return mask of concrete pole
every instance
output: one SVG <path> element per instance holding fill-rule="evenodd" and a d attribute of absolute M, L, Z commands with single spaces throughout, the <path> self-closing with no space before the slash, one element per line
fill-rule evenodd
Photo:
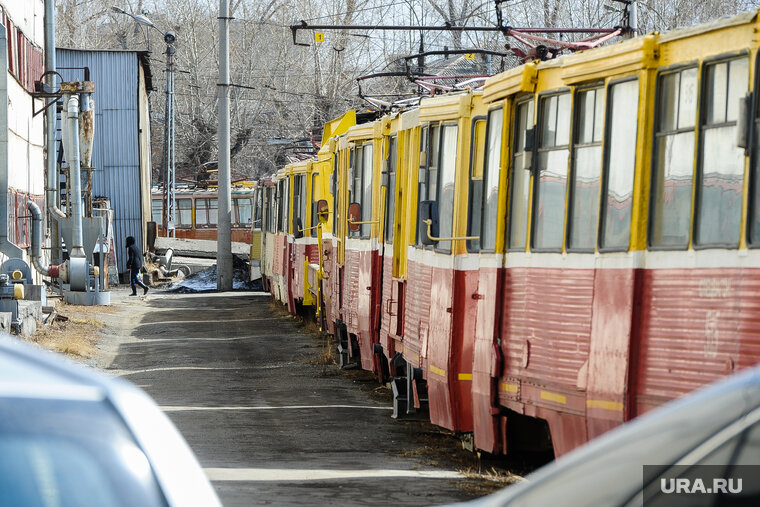
<path fill-rule="evenodd" d="M 220 41 L 219 52 L 218 108 L 218 204 L 217 255 L 217 290 L 222 291 L 231 290 L 233 272 L 231 246 L 231 228 L 230 139 L 229 86 L 229 0 L 219 0 L 219 37 Z"/>

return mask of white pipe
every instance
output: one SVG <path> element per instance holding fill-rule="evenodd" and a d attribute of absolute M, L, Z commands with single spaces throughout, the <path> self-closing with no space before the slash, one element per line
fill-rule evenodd
<path fill-rule="evenodd" d="M 65 153 L 69 168 L 70 209 L 69 214 L 72 220 L 72 242 L 71 257 L 85 257 L 83 246 L 82 217 L 82 198 L 79 141 L 79 116 L 80 110 L 79 99 L 78 95 L 69 95 L 66 104 L 66 128 L 64 132 L 65 146 Z"/>

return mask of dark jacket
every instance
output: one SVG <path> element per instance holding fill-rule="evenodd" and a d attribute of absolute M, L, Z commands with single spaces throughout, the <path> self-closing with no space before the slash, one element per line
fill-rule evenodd
<path fill-rule="evenodd" d="M 130 236 L 126 240 L 127 252 L 128 256 L 127 263 L 127 268 L 131 270 L 139 271 L 142 267 L 142 254 L 135 243 L 134 238 Z"/>

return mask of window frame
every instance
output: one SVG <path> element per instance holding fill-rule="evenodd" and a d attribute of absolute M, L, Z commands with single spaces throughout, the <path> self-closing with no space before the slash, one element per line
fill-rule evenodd
<path fill-rule="evenodd" d="M 484 204 L 483 194 L 486 176 L 485 170 L 487 145 L 489 129 L 488 120 L 491 110 L 503 109 L 503 104 L 488 110 L 488 114 L 476 116 L 471 118 L 470 155 L 468 181 L 468 202 L 467 225 L 467 236 L 475 236 L 477 233 L 480 239 L 482 233 Z M 473 170 L 477 161 L 476 159 L 477 135 L 476 131 L 478 122 L 485 122 L 485 127 L 483 136 L 483 172 L 479 180 L 473 179 Z M 478 203 L 480 211 L 478 224 L 474 224 L 472 220 L 475 202 L 473 198 L 474 182 L 479 181 L 481 188 L 480 198 Z M 480 240 L 466 240 L 466 249 L 468 253 L 478 253 L 483 252 Z"/>
<path fill-rule="evenodd" d="M 689 242 L 693 250 L 715 249 L 716 248 L 737 250 L 741 244 L 743 229 L 742 223 L 743 205 L 745 181 L 744 175 L 740 192 L 739 216 L 738 237 L 736 244 L 726 243 L 697 243 L 698 231 L 700 224 L 700 212 L 702 201 L 702 193 L 704 170 L 704 132 L 714 128 L 729 127 L 731 122 L 724 122 L 720 124 L 706 125 L 706 112 L 707 94 L 704 93 L 708 69 L 711 66 L 746 58 L 748 75 L 747 93 L 752 93 L 752 63 L 748 49 L 709 57 L 703 60 L 698 71 L 699 81 L 699 109 L 697 121 L 697 138 L 695 144 L 697 148 L 696 161 L 696 166 L 694 170 L 694 181 L 691 230 Z M 752 117 L 746 120 L 754 124 L 756 112 L 752 109 Z M 747 158 L 745 150 L 743 172 L 746 172 Z M 736 121 L 734 126 L 739 127 L 739 116 Z M 749 244 L 749 235 L 747 235 L 745 243 Z M 751 147 L 752 139 L 748 137 L 748 142 Z M 750 217 L 748 213 L 746 221 L 750 223 Z M 750 165 L 752 159 L 750 150 Z M 749 192 L 751 198 L 751 185 Z M 751 177 L 751 165 L 749 172 Z M 752 199 L 748 197 L 748 203 Z"/>
<path fill-rule="evenodd" d="M 238 196 L 233 196 L 232 201 L 234 209 L 234 215 L 236 220 L 232 227 L 240 229 L 242 228 L 247 229 L 253 227 L 255 209 L 254 202 L 255 196 L 240 195 Z M 240 203 L 247 201 L 250 212 L 250 216 L 251 222 L 241 222 Z"/>
<path fill-rule="evenodd" d="M 176 198 L 176 209 L 175 224 L 175 228 L 182 229 L 191 229 L 195 228 L 194 210 L 195 208 L 194 199 L 195 198 L 191 197 Z M 186 208 L 185 211 L 190 210 L 190 220 L 189 224 L 181 223 L 181 211 L 183 210 L 180 206 L 180 201 L 190 201 L 190 208 Z"/>
<path fill-rule="evenodd" d="M 314 229 L 319 223 L 317 209 L 317 201 L 316 196 L 318 184 L 319 171 L 313 171 L 311 174 L 311 190 L 309 197 L 308 207 L 310 208 L 310 222 L 309 229 L 303 232 L 305 237 L 309 237 L 313 236 Z"/>
<path fill-rule="evenodd" d="M 420 233 L 420 212 L 421 208 L 420 204 L 426 200 L 429 200 L 429 170 L 431 153 L 430 152 L 432 126 L 440 124 L 438 122 L 429 122 L 420 126 L 420 142 L 418 148 L 419 154 L 417 168 L 417 176 L 415 226 L 415 238 L 414 247 L 423 250 L 429 249 L 432 245 L 424 245 L 421 240 Z M 425 190 L 425 199 L 422 198 L 421 189 L 424 184 Z M 425 174 L 425 181 L 423 182 L 420 177 Z M 422 156 L 421 156 L 424 152 L 424 161 Z"/>
<path fill-rule="evenodd" d="M 568 199 L 572 161 L 572 151 L 573 145 L 572 141 L 574 133 L 573 117 L 575 113 L 573 100 L 574 96 L 572 89 L 566 87 L 539 93 L 536 102 L 538 110 L 534 110 L 536 121 L 535 144 L 533 152 L 534 154 L 531 168 L 532 186 L 529 223 L 528 228 L 530 236 L 526 243 L 530 252 L 541 253 L 562 253 L 567 239 Z M 540 200 L 540 178 L 539 160 L 541 152 L 558 151 L 567 149 L 568 155 L 563 212 L 563 221 L 562 238 L 559 247 L 535 247 L 537 220 L 537 210 Z M 568 140 L 566 145 L 553 145 L 550 149 L 542 148 L 542 132 L 541 123 L 543 119 L 543 111 L 542 102 L 554 96 L 561 96 L 568 94 L 570 101 Z"/>
<path fill-rule="evenodd" d="M 451 236 L 455 237 L 456 213 L 457 211 L 455 206 L 457 190 L 457 168 L 456 166 L 459 155 L 458 149 L 459 133 L 459 122 L 455 120 L 443 120 L 438 122 L 439 129 L 438 134 L 439 138 L 438 143 L 438 153 L 436 169 L 436 193 L 435 200 L 437 204 L 438 212 L 438 226 L 440 231 L 441 223 L 441 206 L 440 206 L 442 186 L 441 182 L 443 155 L 444 152 L 442 143 L 445 131 L 447 127 L 454 127 L 456 131 L 456 140 L 453 161 L 454 166 L 453 171 L 453 181 L 454 187 L 452 203 L 451 229 Z M 453 251 L 454 241 L 444 241 L 449 244 L 448 248 L 440 247 L 441 241 L 436 241 L 432 246 L 433 251 L 450 256 Z M 439 232 L 440 235 L 445 233 Z"/>
<path fill-rule="evenodd" d="M 752 231 L 752 220 L 755 213 L 760 213 L 760 167 L 755 171 L 755 165 L 760 163 L 760 156 L 757 152 L 760 147 L 755 145 L 755 136 L 757 125 L 760 121 L 760 111 L 758 111 L 760 104 L 758 97 L 760 93 L 760 72 L 756 72 L 760 67 L 760 51 L 755 55 L 755 64 L 754 79 L 750 79 L 750 93 L 752 93 L 751 106 L 751 116 L 748 120 L 750 124 L 747 132 L 749 147 L 749 172 L 748 176 L 747 217 L 744 226 L 745 242 L 747 249 L 756 249 L 760 248 L 760 236 L 753 242 Z M 750 67 L 753 63 L 750 54 Z M 754 199 L 757 195 L 758 199 Z"/>
<path fill-rule="evenodd" d="M 535 170 L 533 166 L 536 162 L 536 146 L 537 142 L 536 133 L 537 122 L 536 117 L 536 97 L 532 94 L 522 96 L 518 96 L 513 99 L 511 110 L 509 127 L 510 137 L 509 155 L 510 159 L 507 171 L 507 197 L 505 237 L 505 252 L 524 252 L 530 248 L 532 213 L 532 197 L 531 186 Z M 512 217 L 512 206 L 514 183 L 513 171 L 515 170 L 515 150 L 518 132 L 515 127 L 520 106 L 532 104 L 533 108 L 533 117 L 529 120 L 530 128 L 526 128 L 525 133 L 533 129 L 533 146 L 531 150 L 521 152 L 531 154 L 531 167 L 529 171 L 522 170 L 528 173 L 528 202 L 526 208 L 525 236 L 523 246 L 511 247 Z"/>
<path fill-rule="evenodd" d="M 373 139 L 358 141 L 350 148 L 350 159 L 351 163 L 349 167 L 350 184 L 349 185 L 349 205 L 356 203 L 360 204 L 361 214 L 360 222 L 372 221 L 372 202 L 370 201 L 368 210 L 365 200 L 365 191 L 367 183 L 365 179 L 366 171 L 365 163 L 366 159 L 365 150 L 369 147 L 371 154 L 369 162 L 369 179 L 370 185 L 374 186 L 374 182 L 372 177 L 374 173 L 374 162 L 375 148 Z M 367 240 L 372 238 L 372 224 L 361 224 L 356 231 L 349 228 L 347 238 Z M 370 190 L 370 199 L 372 199 L 374 192 L 372 187 Z"/>
<path fill-rule="evenodd" d="M 690 69 L 697 69 L 697 102 L 699 103 L 701 95 L 701 84 L 700 63 L 697 59 L 687 62 L 658 68 L 654 81 L 655 85 L 654 100 L 654 117 L 651 142 L 650 182 L 649 186 L 646 247 L 651 251 L 688 251 L 692 243 L 692 233 L 694 217 L 694 189 L 696 173 L 696 167 L 693 168 L 692 181 L 692 195 L 689 234 L 686 246 L 653 245 L 652 241 L 653 235 L 655 203 L 654 195 L 656 190 L 655 163 L 657 156 L 658 125 L 661 119 L 660 80 L 663 75 L 678 73 Z M 697 111 L 694 126 L 689 130 L 695 135 L 694 144 L 696 150 L 699 139 L 699 132 L 700 112 Z M 690 131 L 686 129 L 678 129 L 668 132 L 672 135 Z"/>
<path fill-rule="evenodd" d="M 397 202 L 396 197 L 396 191 L 398 183 L 398 167 L 399 137 L 397 132 L 388 136 L 388 142 L 387 175 L 387 182 L 385 214 L 382 235 L 382 243 L 392 245 L 395 234 L 395 215 Z M 393 178 L 391 180 L 391 174 L 393 174 Z"/>
<path fill-rule="evenodd" d="M 305 219 L 306 211 L 305 207 L 306 199 L 306 173 L 293 174 L 292 182 L 293 186 L 293 213 L 289 220 L 293 230 L 292 235 L 297 238 L 299 238 L 299 234 L 304 235 L 298 231 L 305 228 Z M 300 225 L 296 223 L 300 221 Z"/>
<path fill-rule="evenodd" d="M 157 228 L 161 229 L 163 217 L 164 202 L 163 198 L 157 199 L 151 198 L 151 220 L 157 224 Z M 155 220 L 155 214 L 156 208 L 155 203 L 159 203 L 158 210 L 159 216 L 159 220 Z"/>
<path fill-rule="evenodd" d="M 601 196 L 605 159 L 605 152 L 607 133 L 607 125 L 608 103 L 607 87 L 603 81 L 597 81 L 590 83 L 585 83 L 575 88 L 572 94 L 571 132 L 570 137 L 570 160 L 568 171 L 565 211 L 566 210 L 564 233 L 564 239 L 565 251 L 569 253 L 581 253 L 585 254 L 594 253 L 599 242 L 599 237 L 601 217 Z M 599 173 L 597 199 L 596 236 L 592 246 L 587 248 L 571 247 L 571 241 L 573 225 L 573 208 L 575 196 L 575 178 L 577 171 L 577 159 L 575 149 L 580 148 L 598 146 L 600 147 Z M 577 106 L 577 100 L 579 93 L 588 92 L 592 90 L 603 91 L 604 95 L 604 102 L 600 112 L 603 114 L 601 130 L 603 135 L 598 142 L 582 143 L 577 142 L 576 138 L 578 123 L 581 112 Z"/>
<path fill-rule="evenodd" d="M 629 232 L 628 245 L 624 247 L 603 247 L 602 240 L 606 220 L 605 203 L 608 189 L 609 171 L 609 159 L 612 146 L 608 141 L 610 137 L 609 132 L 613 125 L 608 121 L 612 113 L 612 105 L 610 89 L 614 86 L 628 82 L 638 82 L 639 101 L 637 107 L 641 107 L 641 81 L 637 74 L 609 81 L 606 85 L 605 98 L 605 116 L 604 135 L 602 145 L 602 175 L 600 192 L 598 225 L 596 246 L 599 253 L 623 252 L 630 252 L 632 236 L 631 231 L 633 223 L 633 213 L 636 207 L 634 200 L 636 189 L 636 166 L 638 162 L 637 149 L 634 149 L 634 174 L 632 186 L 632 195 L 631 220 L 629 224 Z M 636 138 L 635 145 L 638 145 L 638 138 L 640 127 L 637 113 L 636 130 Z"/>

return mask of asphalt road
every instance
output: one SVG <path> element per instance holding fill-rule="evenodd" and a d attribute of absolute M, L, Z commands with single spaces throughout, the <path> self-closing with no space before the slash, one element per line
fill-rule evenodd
<path fill-rule="evenodd" d="M 179 295 L 151 292 L 147 298 L 130 298 L 118 290 L 113 295 L 120 312 L 104 317 L 108 326 L 101 346 L 103 357 L 101 366 L 145 389 L 167 413 L 191 445 L 226 506 L 279 505 L 436 505 L 472 498 L 474 493 L 454 462 L 446 459 L 453 439 L 429 439 L 431 430 L 416 422 L 393 421 L 386 391 L 361 372 L 345 372 L 325 362 L 327 342 L 304 330 L 265 294 L 245 293 Z"/>

